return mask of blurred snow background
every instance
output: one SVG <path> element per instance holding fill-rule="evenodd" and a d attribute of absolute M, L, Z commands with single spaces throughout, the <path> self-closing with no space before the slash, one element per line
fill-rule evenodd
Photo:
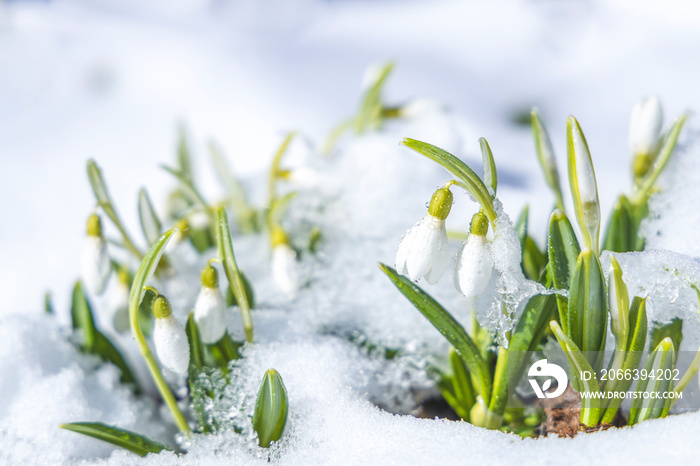
<path fill-rule="evenodd" d="M 4 334 L 0 328 L 0 447 L 13 445 L 8 462 L 53 462 L 109 455 L 110 447 L 55 429 L 58 423 L 73 420 L 100 420 L 166 439 L 159 418 L 117 384 L 113 368 L 86 371 L 95 362 L 77 354 L 45 317 L 18 318 L 15 313 L 40 313 L 43 290 L 53 290 L 57 311 L 65 317 L 71 285 L 78 276 L 85 220 L 94 203 L 85 172 L 85 160 L 95 158 L 101 166 L 122 218 L 137 233 L 136 192 L 144 184 L 161 208 L 172 181 L 157 165 L 173 160 L 177 122 L 187 123 L 197 158 L 206 162 L 205 141 L 217 139 L 240 174 L 253 175 L 265 169 L 285 130 L 299 129 L 310 146 L 321 143 L 332 127 L 355 110 L 363 71 L 369 64 L 394 59 L 398 65 L 385 90 L 389 104 L 424 96 L 446 103 L 452 113 L 427 115 L 413 123 L 391 126 L 384 135 L 370 135 L 346 146 L 343 162 L 333 168 L 345 195 L 326 225 L 328 246 L 339 253 L 324 259 L 329 272 L 349 273 L 342 288 L 332 274 L 317 273 L 315 285 L 289 309 L 272 293 L 262 245 L 244 241 L 241 263 L 263 298 L 264 310 L 256 314 L 258 345 L 248 350 L 239 372 L 246 393 L 254 393 L 263 370 L 274 365 L 284 376 L 293 404 L 290 432 L 273 455 L 290 464 L 457 461 L 464 461 L 466 450 L 475 462 L 507 463 L 526 458 L 551 464 L 574 449 L 580 459 L 604 450 L 620 460 L 631 454 L 649 461 L 672 450 L 682 460 L 691 452 L 680 433 L 698 431 L 700 416 L 691 415 L 564 441 L 553 439 L 527 441 L 463 424 L 399 417 L 376 409 L 370 403 L 423 383 L 421 362 L 403 358 L 394 366 L 373 359 L 332 334 L 358 331 L 372 342 L 440 353 L 446 343 L 374 268 L 377 260 L 391 262 L 398 237 L 424 213 L 424 204 L 444 175 L 438 168 L 395 144 L 404 136 L 422 137 L 479 166 L 478 137 L 488 138 L 499 168 L 499 195 L 512 219 L 528 201 L 535 235 L 541 244 L 552 201 L 536 164 L 530 128 L 516 122 L 536 104 L 555 142 L 560 169 L 565 168 L 564 135 L 566 115 L 575 114 L 584 129 L 594 158 L 605 219 L 616 194 L 629 186 L 628 122 L 632 105 L 644 95 L 658 94 L 668 118 L 700 104 L 694 57 L 700 40 L 700 18 L 694 3 L 511 1 L 499 2 L 241 1 L 125 2 L 119 1 L 0 2 L 0 286 Z M 694 226 L 700 216 L 678 219 L 696 205 L 697 146 L 682 152 L 662 181 L 667 191 L 652 202 L 658 216 L 647 226 L 652 246 L 698 257 Z M 218 461 L 267 462 L 237 435 L 201 439 L 181 463 Z M 680 264 L 690 280 L 700 277 L 696 260 L 663 254 L 652 256 L 657 269 Z M 460 304 L 447 277 L 432 291 L 452 310 Z M 207 194 L 220 192 L 208 164 L 202 162 L 197 174 Z M 662 290 L 667 284 L 638 273 L 630 288 Z M 688 293 L 673 308 L 695 316 L 694 297 Z M 108 462 L 122 464 L 134 460 L 128 453 L 114 452 Z M 155 464 L 170 464 L 176 459 L 168 454 L 149 459 Z M 25 452 L 52 446 L 46 456 L 30 458 Z M 465 227 L 470 216 L 459 199 L 462 218 L 453 218 Z M 32 336 L 46 343 L 32 346 Z"/>
<path fill-rule="evenodd" d="M 631 107 L 642 95 L 659 94 L 670 117 L 700 102 L 693 57 L 700 39 L 699 18 L 695 2 L 607 2 L 575 1 L 435 2 L 207 1 L 146 2 L 66 1 L 0 3 L 0 219 L 0 279 L 3 295 L 0 312 L 37 310 L 44 290 L 51 287 L 59 304 L 66 305 L 68 286 L 79 272 L 75 254 L 82 239 L 85 219 L 93 204 L 83 165 L 92 156 L 102 165 L 125 222 L 136 228 L 136 191 L 146 183 L 157 201 L 172 180 L 156 166 L 172 159 L 177 121 L 187 122 L 204 159 L 203 143 L 210 137 L 218 139 L 241 173 L 251 173 L 266 165 L 283 131 L 297 128 L 319 142 L 337 122 L 355 109 L 362 73 L 368 64 L 393 59 L 399 64 L 387 88 L 388 101 L 400 102 L 416 96 L 433 98 L 445 103 L 469 123 L 474 137 L 461 155 L 476 160 L 478 136 L 489 139 L 504 179 L 511 178 L 512 189 L 503 189 L 504 203 L 512 216 L 522 207 L 524 192 L 542 191 L 543 182 L 535 167 L 530 130 L 513 125 L 514 116 L 537 104 L 549 128 L 563 163 L 565 116 L 571 113 L 579 119 L 589 139 L 602 191 L 611 193 L 628 182 L 627 128 Z M 541 224 L 551 205 L 530 201 L 533 221 Z M 613 199 L 607 195 L 603 209 L 605 216 Z M 208 171 L 200 170 L 203 180 L 213 179 Z"/>

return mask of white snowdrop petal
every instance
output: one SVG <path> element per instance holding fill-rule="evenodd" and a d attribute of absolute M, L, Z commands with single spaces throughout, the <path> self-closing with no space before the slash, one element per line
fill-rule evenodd
<path fill-rule="evenodd" d="M 407 274 L 407 269 L 406 265 L 408 254 L 411 248 L 412 236 L 410 235 L 411 231 L 410 229 L 400 240 L 396 255 L 395 264 L 396 271 L 400 274 Z"/>
<path fill-rule="evenodd" d="M 412 235 L 411 246 L 406 262 L 408 275 L 411 280 L 418 280 L 429 272 L 432 266 L 444 229 L 444 221 L 437 218 L 428 213 L 413 230 L 410 234 Z"/>
<path fill-rule="evenodd" d="M 487 246 L 485 236 L 470 235 L 458 255 L 455 267 L 455 284 L 458 290 L 467 297 L 475 297 L 482 293 L 486 288 L 491 278 L 494 266 L 493 258 L 491 252 Z"/>
<path fill-rule="evenodd" d="M 663 113 L 661 105 L 657 97 L 652 97 L 643 100 L 634 106 L 630 124 L 630 150 L 635 154 L 648 154 L 654 151 L 661 134 L 663 118 Z"/>
<path fill-rule="evenodd" d="M 203 285 L 197 298 L 194 309 L 194 316 L 203 343 L 208 344 L 213 344 L 221 340 L 224 335 L 226 330 L 225 315 L 226 307 L 220 292 L 218 288 L 211 288 Z"/>
<path fill-rule="evenodd" d="M 435 252 L 431 269 L 428 272 L 425 276 L 426 281 L 430 284 L 434 284 L 438 282 L 446 270 L 449 260 L 449 248 L 447 234 L 444 228 L 438 239 L 437 247 Z"/>
<path fill-rule="evenodd" d="M 299 277 L 298 266 L 296 258 L 296 254 L 287 244 L 280 244 L 275 246 L 272 252 L 272 271 L 274 280 L 278 287 L 284 292 L 293 296 L 298 291 L 299 285 Z"/>
<path fill-rule="evenodd" d="M 106 242 L 102 238 L 94 236 L 87 236 L 84 243 L 81 261 L 82 269 L 82 277 L 84 282 L 90 291 L 98 295 L 102 294 L 106 287 L 112 268 Z"/>
<path fill-rule="evenodd" d="M 189 365 L 190 353 L 189 344 L 184 327 L 179 324 L 171 314 L 169 317 L 155 319 L 153 338 L 155 345 L 157 355 L 162 365 L 179 374 L 186 374 Z"/>

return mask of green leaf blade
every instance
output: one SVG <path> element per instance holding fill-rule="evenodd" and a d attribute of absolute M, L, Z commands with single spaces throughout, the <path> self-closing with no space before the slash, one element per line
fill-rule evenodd
<path fill-rule="evenodd" d="M 430 296 L 408 279 L 400 275 L 391 267 L 380 263 L 379 267 L 385 273 L 398 289 L 430 322 L 452 345 L 463 359 L 469 370 L 475 377 L 477 384 L 477 390 L 488 405 L 491 394 L 491 378 L 489 369 L 480 355 L 479 350 L 462 326 L 441 306 Z"/>
<path fill-rule="evenodd" d="M 74 423 L 61 424 L 61 428 L 85 435 L 111 444 L 130 451 L 140 456 L 144 457 L 150 453 L 159 453 L 164 450 L 173 451 L 170 447 L 133 432 L 97 422 L 76 422 Z"/>

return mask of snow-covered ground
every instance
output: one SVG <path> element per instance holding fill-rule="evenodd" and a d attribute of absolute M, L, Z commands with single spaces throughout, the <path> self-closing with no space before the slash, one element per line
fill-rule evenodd
<path fill-rule="evenodd" d="M 700 414 L 689 414 L 565 440 L 552 438 L 528 440 L 459 423 L 394 415 L 374 407 L 373 402 L 402 413 L 410 409 L 406 392 L 431 386 L 425 374 L 426 355 L 443 356 L 447 343 L 404 299 L 375 266 L 377 261 L 392 263 L 398 238 L 425 213 L 425 202 L 447 176 L 441 169 L 397 144 L 404 136 L 430 141 L 479 167 L 478 136 L 489 139 L 499 170 L 499 197 L 512 219 L 529 202 L 534 236 L 542 245 L 546 220 L 553 202 L 537 166 L 529 127 L 514 124 L 515 116 L 537 104 L 553 138 L 560 168 L 565 169 L 564 128 L 566 114 L 576 115 L 586 134 L 595 164 L 605 219 L 617 193 L 629 189 L 628 121 L 632 105 L 643 95 L 658 94 L 668 118 L 700 106 L 694 58 L 700 38 L 700 17 L 693 2 L 320 2 L 308 0 L 266 2 L 101 2 L 0 3 L 0 291 L 0 462 L 49 464 L 99 458 L 109 464 L 133 464 L 135 456 L 56 427 L 62 422 L 92 420 L 115 424 L 166 442 L 173 438 L 147 397 L 136 399 L 118 383 L 116 371 L 78 353 L 65 339 L 70 287 L 78 275 L 85 220 L 94 203 L 85 174 L 85 160 L 95 158 L 102 167 L 123 219 L 137 233 L 136 192 L 146 184 L 160 211 L 173 180 L 157 166 L 173 159 L 176 123 L 185 120 L 191 132 L 200 184 L 211 199 L 220 194 L 204 146 L 209 137 L 220 142 L 237 171 L 258 182 L 285 130 L 300 130 L 291 156 L 312 161 L 326 176 L 321 190 L 330 200 L 323 216 L 310 213 L 289 219 L 322 225 L 324 238 L 319 256 L 303 262 L 310 285 L 291 303 L 273 288 L 264 239 L 243 239 L 235 245 L 240 263 L 253 283 L 261 307 L 254 315 L 257 342 L 235 370 L 237 397 L 226 401 L 248 412 L 265 368 L 274 367 L 283 375 L 291 401 L 291 421 L 287 434 L 270 454 L 284 464 L 376 464 L 487 462 L 587 463 L 591 454 L 622 463 L 631 456 L 643 462 L 694 460 L 693 440 L 700 427 Z M 620 259 L 632 291 L 656 293 L 653 313 L 687 315 L 683 350 L 694 351 L 700 338 L 695 299 L 685 286 L 699 278 L 696 207 L 700 157 L 689 130 L 661 183 L 665 190 L 651 201 L 654 217 L 645 227 L 650 248 L 670 251 Z M 451 110 L 429 112 L 412 121 L 391 123 L 383 132 L 343 141 L 336 159 L 323 161 L 314 151 L 331 128 L 354 111 L 365 66 L 389 59 L 398 63 L 385 91 L 390 104 L 421 96 L 443 102 Z M 267 456 L 246 433 L 197 438 L 188 456 L 154 455 L 144 461 L 151 464 L 267 463 Z M 466 307 L 447 277 L 430 290 L 451 311 Z M 403 349 L 405 355 L 391 362 L 338 336 L 364 339 L 374 345 Z M 458 195 L 449 228 L 465 228 L 476 205 Z M 179 315 L 187 312 L 196 292 L 196 282 L 177 293 Z M 41 301 L 46 288 L 53 292 L 58 319 L 42 316 Z M 647 260 L 660 272 L 634 275 L 635 263 Z M 231 331 L 240 332 L 239 315 L 229 315 Z M 298 202 L 314 198 L 312 190 Z M 664 277 L 667 268 L 681 271 Z"/>

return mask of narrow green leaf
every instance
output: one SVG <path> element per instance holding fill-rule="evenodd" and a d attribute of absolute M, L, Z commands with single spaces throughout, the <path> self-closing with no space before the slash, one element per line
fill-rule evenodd
<path fill-rule="evenodd" d="M 555 193 L 557 208 L 562 211 L 564 210 L 563 203 L 563 199 L 560 180 L 553 148 L 548 134 L 544 126 L 541 121 L 537 110 L 533 108 L 531 112 L 531 122 L 537 155 L 547 183 L 550 188 Z"/>
<path fill-rule="evenodd" d="M 379 267 L 389 278 L 399 290 L 431 323 L 452 345 L 464 361 L 470 372 L 474 375 L 477 390 L 487 404 L 489 403 L 491 394 L 491 378 L 489 369 L 480 355 L 477 347 L 462 326 L 441 306 L 435 300 L 407 278 L 400 275 L 391 267 L 380 263 Z"/>
<path fill-rule="evenodd" d="M 50 291 L 46 291 L 44 297 L 44 307 L 45 313 L 49 314 L 50 315 L 55 315 L 55 312 L 52 300 L 51 292 Z"/>
<path fill-rule="evenodd" d="M 649 350 L 650 351 L 658 346 L 664 338 L 669 337 L 672 341 L 675 348 L 679 348 L 682 341 L 682 319 L 678 318 L 674 318 L 668 323 L 652 322 L 651 336 Z"/>
<path fill-rule="evenodd" d="M 684 114 L 676 119 L 667 133 L 665 137 L 661 148 L 649 175 L 643 184 L 642 188 L 636 193 L 633 199 L 633 203 L 638 205 L 645 204 L 652 192 L 652 188 L 668 162 L 675 148 L 679 134 L 684 124 L 687 119 L 688 115 Z"/>
<path fill-rule="evenodd" d="M 76 422 L 74 423 L 61 424 L 61 428 L 75 432 L 104 441 L 118 447 L 123 448 L 143 457 L 150 453 L 158 453 L 164 450 L 172 451 L 173 450 L 169 447 L 139 434 L 126 430 L 96 422 Z"/>
<path fill-rule="evenodd" d="M 604 237 L 603 245 L 601 249 L 616 252 L 628 252 L 636 250 L 636 243 L 637 231 L 635 227 L 632 206 L 624 195 L 621 195 L 613 208 Z"/>
<path fill-rule="evenodd" d="M 548 239 L 548 267 L 550 276 L 555 289 L 560 290 L 569 290 L 580 252 L 579 244 L 571 224 L 565 214 L 559 210 L 555 210 L 550 219 Z M 568 300 L 565 296 L 557 295 L 557 302 L 561 326 L 566 333 L 568 333 Z"/>
<path fill-rule="evenodd" d="M 360 108 L 354 122 L 356 133 L 360 134 L 369 129 L 377 129 L 381 124 L 381 116 L 382 110 L 381 93 L 387 79 L 394 67 L 394 62 L 389 62 L 381 68 L 375 80 L 366 91 L 361 103 Z"/>
<path fill-rule="evenodd" d="M 187 140 L 187 132 L 184 125 L 180 125 L 178 129 L 177 161 L 178 170 L 186 180 L 193 181 L 193 172 L 190 152 Z"/>
<path fill-rule="evenodd" d="M 646 340 L 647 328 L 647 318 L 645 305 L 646 299 L 635 297 L 632 302 L 629 314 L 629 336 L 627 340 L 627 346 L 624 353 L 624 361 L 621 367 L 622 374 L 632 371 L 638 368 L 642 358 Z M 604 391 L 616 391 L 620 393 L 624 393 L 628 391 L 634 380 L 627 380 L 623 377 L 614 380 L 608 379 L 605 385 Z M 605 424 L 612 423 L 622 401 L 621 397 L 611 399 L 606 409 L 601 422 Z"/>
<path fill-rule="evenodd" d="M 529 205 L 526 204 L 521 211 L 516 222 L 514 226 L 519 238 L 521 246 L 521 250 L 525 248 L 525 241 L 528 235 L 529 213 Z"/>
<path fill-rule="evenodd" d="M 490 221 L 494 222 L 496 217 L 491 196 L 484 183 L 472 169 L 458 158 L 446 151 L 431 144 L 409 138 L 405 138 L 401 144 L 427 157 L 436 162 L 455 176 L 461 182 L 460 186 L 467 191 L 479 202 Z"/>
<path fill-rule="evenodd" d="M 161 234 L 162 227 L 154 208 L 145 188 L 143 188 L 139 191 L 138 202 L 138 209 L 141 226 L 144 236 L 149 245 L 149 246 L 157 241 Z"/>
<path fill-rule="evenodd" d="M 258 394 L 252 421 L 253 426 L 258 435 L 259 445 L 266 448 L 281 438 L 287 420 L 289 405 L 287 392 L 283 382 L 282 378 L 276 370 L 272 369 L 268 369 L 263 378 Z"/>
<path fill-rule="evenodd" d="M 87 164 L 87 171 L 89 180 L 94 194 L 99 205 L 121 233 L 125 247 L 133 254 L 140 259 L 144 256 L 137 247 L 126 231 L 118 215 L 109 195 L 101 170 L 94 160 L 90 159 Z"/>
<path fill-rule="evenodd" d="M 550 321 L 555 317 L 557 308 L 555 295 L 543 295 L 539 294 L 530 298 L 516 324 L 511 336 L 508 349 L 509 355 L 509 380 L 513 386 L 517 385 L 526 369 L 525 364 L 525 358 L 529 352 L 535 351 L 537 346 L 541 341 L 548 327 Z"/>
<path fill-rule="evenodd" d="M 673 342 L 670 337 L 665 337 L 656 347 L 647 360 L 645 367 L 647 374 L 652 373 L 655 377 L 640 378 L 637 384 L 636 391 L 639 395 L 633 401 L 627 425 L 633 425 L 648 419 L 654 419 L 666 416 L 670 403 L 670 398 L 662 398 L 662 393 L 673 391 L 673 382 L 672 377 L 658 376 L 657 375 L 673 371 L 675 355 L 675 350 Z M 646 399 L 642 394 L 648 393 Z"/>
<path fill-rule="evenodd" d="M 201 372 L 204 362 L 204 350 L 198 328 L 194 319 L 193 311 L 191 312 L 188 318 L 185 328 L 190 347 L 190 362 L 188 372 L 188 378 L 190 389 L 191 390 Z"/>
<path fill-rule="evenodd" d="M 71 310 L 72 328 L 81 331 L 83 339 L 82 344 L 86 352 L 93 353 L 95 346 L 98 332 L 95 325 L 92 308 L 86 296 L 82 287 L 82 283 L 78 281 L 73 288 Z"/>
<path fill-rule="evenodd" d="M 253 326 L 249 303 L 245 291 L 245 286 L 235 259 L 231 234 L 227 215 L 224 207 L 219 207 L 217 214 L 217 239 L 219 259 L 223 265 L 227 279 L 235 296 L 241 310 L 243 325 L 246 335 L 246 339 L 249 343 L 253 341 Z"/>
<path fill-rule="evenodd" d="M 607 294 L 601 264 L 594 252 L 589 249 L 585 249 L 581 252 L 571 283 L 567 316 L 568 328 L 567 334 L 571 339 L 586 355 L 591 366 L 597 368 L 602 359 L 605 343 L 608 315 Z"/>
<path fill-rule="evenodd" d="M 244 273 L 240 271 L 241 278 L 245 292 L 248 303 L 251 309 L 255 309 L 255 295 L 252 286 Z M 238 302 L 234 294 L 230 285 L 227 287 L 226 298 L 226 302 L 227 306 L 237 306 Z"/>
<path fill-rule="evenodd" d="M 457 406 L 453 405 L 452 406 L 460 417 L 467 422 L 469 421 L 469 412 L 475 402 L 475 397 L 474 390 L 472 386 L 470 374 L 463 360 L 452 346 L 450 347 L 449 354 L 449 362 L 452 373 L 450 379 Z"/>
<path fill-rule="evenodd" d="M 495 195 L 497 191 L 497 172 L 494 158 L 489 145 L 485 138 L 481 137 L 479 140 L 482 156 L 484 175 L 484 181 L 486 186 L 490 187 L 492 191 L 492 195 Z"/>
<path fill-rule="evenodd" d="M 550 327 L 561 346 L 570 364 L 570 368 L 574 373 L 569 375 L 570 379 L 576 379 L 582 392 L 594 393 L 599 391 L 599 385 L 595 373 L 592 368 L 587 359 L 578 347 L 564 332 L 556 321 L 550 321 Z M 581 422 L 588 427 L 593 427 L 597 425 L 602 413 L 599 400 L 592 397 L 582 397 Z M 591 374 L 590 380 L 583 380 L 577 375 L 586 372 Z"/>

